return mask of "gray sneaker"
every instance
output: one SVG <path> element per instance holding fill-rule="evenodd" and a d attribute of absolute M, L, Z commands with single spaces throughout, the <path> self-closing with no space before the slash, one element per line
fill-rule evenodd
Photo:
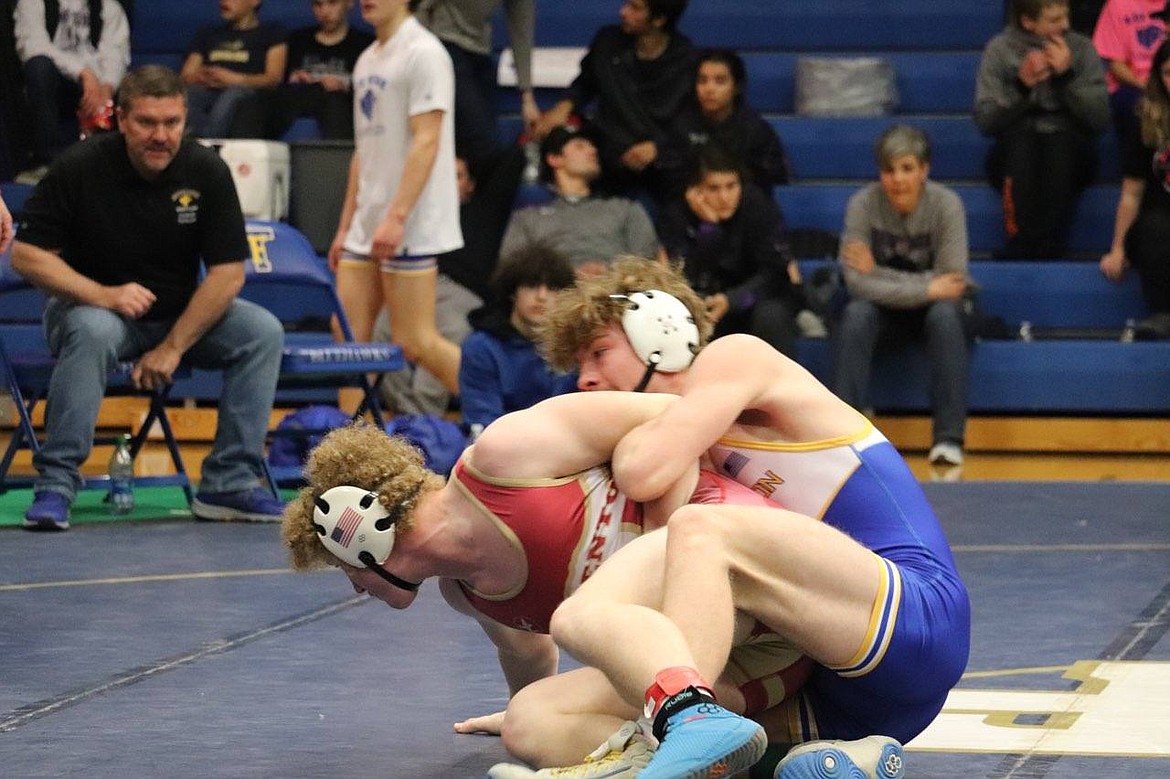
<path fill-rule="evenodd" d="M 876 735 L 853 741 L 813 741 L 794 747 L 776 767 L 773 779 L 904 779 L 903 746 L 893 738 Z"/>
<path fill-rule="evenodd" d="M 656 748 L 656 740 L 633 721 L 628 721 L 578 765 L 537 770 L 516 764 L 504 763 L 497 764 L 488 770 L 489 779 L 530 779 L 534 777 L 541 779 L 634 779 L 649 762 Z"/>

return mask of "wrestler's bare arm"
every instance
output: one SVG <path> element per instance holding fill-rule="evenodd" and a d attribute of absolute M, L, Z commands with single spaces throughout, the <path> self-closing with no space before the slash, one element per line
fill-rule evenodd
<path fill-rule="evenodd" d="M 615 477 L 623 491 L 636 500 L 651 500 L 661 495 L 732 426 L 745 408 L 750 408 L 755 400 L 763 394 L 772 380 L 770 353 L 776 354 L 767 344 L 751 336 L 728 335 L 714 342 L 701 352 L 688 371 L 682 397 L 657 417 L 639 426 L 622 439 L 615 449 L 613 459 Z"/>
<path fill-rule="evenodd" d="M 487 475 L 519 479 L 550 478 L 572 474 L 609 461 L 616 444 L 627 432 L 658 414 L 676 398 L 672 395 L 644 394 L 620 392 L 589 392 L 563 395 L 548 399 L 528 409 L 505 415 L 488 426 L 479 437 L 467 456 L 474 467 Z"/>
<path fill-rule="evenodd" d="M 733 334 L 718 339 L 705 348 L 687 371 L 680 399 L 656 418 L 636 428 L 616 446 L 612 460 L 615 478 L 626 495 L 643 502 L 661 495 L 696 460 L 725 435 L 787 443 L 818 441 L 857 433 L 867 423 L 863 416 L 838 398 L 804 368 L 753 335 Z"/>
<path fill-rule="evenodd" d="M 487 618 L 472 608 L 455 580 L 445 578 L 440 580 L 440 590 L 444 598 L 452 608 L 475 619 L 496 648 L 500 665 L 509 689 L 509 696 L 513 695 L 529 683 L 556 674 L 558 665 L 558 649 L 549 635 L 523 631 L 508 627 Z"/>

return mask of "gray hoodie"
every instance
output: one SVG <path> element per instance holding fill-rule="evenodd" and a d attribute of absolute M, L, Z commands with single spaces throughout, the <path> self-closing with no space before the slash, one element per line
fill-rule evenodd
<path fill-rule="evenodd" d="M 1014 25 L 1010 25 L 989 41 L 983 52 L 977 76 L 974 112 L 975 122 L 984 135 L 996 135 L 1023 121 L 1032 121 L 1039 132 L 1050 132 L 1062 129 L 1076 129 L 1088 135 L 1098 135 L 1108 126 L 1110 116 L 1104 67 L 1089 38 L 1071 29 L 1064 35 L 1073 58 L 1070 69 L 1029 89 L 1018 78 L 1019 65 L 1029 50 L 1042 48 L 1044 40 Z"/>

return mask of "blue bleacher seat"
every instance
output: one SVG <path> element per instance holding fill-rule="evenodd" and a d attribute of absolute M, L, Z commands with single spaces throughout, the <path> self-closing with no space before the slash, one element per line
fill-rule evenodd
<path fill-rule="evenodd" d="M 1090 340 L 1050 341 L 986 341 L 973 345 L 970 364 L 969 409 L 975 413 L 1010 413 L 1163 414 L 1170 405 L 1170 387 L 1165 366 L 1170 364 L 1170 341 L 1125 343 Z M 871 386 L 871 403 L 878 412 L 926 412 L 930 409 L 928 367 L 924 349 L 909 346 L 881 352 L 875 360 Z M 802 339 L 798 345 L 798 361 L 831 387 L 831 347 L 826 339 Z"/>
<path fill-rule="evenodd" d="M 775 194 L 790 228 L 813 228 L 839 233 L 843 225 L 846 205 L 849 197 L 860 188 L 861 184 L 833 184 L 799 183 L 776 188 Z M 1111 241 L 1118 191 L 1117 185 L 1101 184 L 1089 187 L 1080 200 L 1070 236 L 1070 251 L 1082 255 L 1098 255 L 1107 251 Z M 999 195 L 985 183 L 948 184 L 962 199 L 966 208 L 971 252 L 985 254 L 999 250 L 1005 242 Z"/>
<path fill-rule="evenodd" d="M 830 117 L 770 116 L 769 121 L 783 141 L 797 180 L 828 179 L 874 179 L 877 173 L 873 152 L 874 142 L 884 129 L 896 123 L 906 123 L 922 129 L 931 138 L 932 150 L 931 174 L 934 179 L 945 182 L 985 181 L 985 159 L 993 141 L 980 133 L 969 115 L 916 115 L 873 117 Z M 1113 135 L 1107 132 L 1097 140 L 1099 162 L 1096 180 L 1100 182 L 1118 182 L 1120 175 L 1119 152 Z"/>
<path fill-rule="evenodd" d="M 881 52 L 877 55 L 893 64 L 899 95 L 898 113 L 970 113 L 973 104 L 975 79 L 980 55 L 980 51 L 914 51 L 910 52 Z M 748 75 L 747 99 L 757 110 L 767 113 L 792 114 L 795 110 L 797 59 L 812 55 L 785 51 L 750 51 L 743 54 Z M 839 57 L 862 56 L 875 56 L 871 51 L 832 54 Z"/>
<path fill-rule="evenodd" d="M 702 45 L 727 46 L 748 50 L 817 51 L 978 49 L 1002 27 L 1003 6 L 990 2 L 972 3 L 959 0 L 817 0 L 737 0 L 733 2 L 692 2 L 681 20 L 680 30 Z M 551 46 L 582 45 L 598 26 L 617 23 L 617 4 L 611 0 L 575 0 L 571 3 L 544 3 L 538 8 L 537 45 Z M 507 44 L 502 21 L 497 19 L 495 40 L 499 47 Z"/>
<path fill-rule="evenodd" d="M 975 260 L 970 263 L 970 276 L 981 286 L 980 305 L 985 314 L 1001 317 L 1013 335 L 1026 320 L 1034 327 L 1063 331 L 1061 340 L 983 340 L 972 347 L 969 400 L 970 411 L 978 413 L 1072 413 L 1157 414 L 1170 407 L 1170 341 L 1122 343 L 1118 337 L 1126 324 L 1147 314 L 1136 274 L 1128 274 L 1119 285 L 1107 281 L 1093 262 L 1043 261 L 1020 262 Z M 929 368 L 924 349 L 914 345 L 881 349 L 875 359 L 871 388 L 873 407 L 882 412 L 925 412 L 929 410 Z M 833 350 L 826 339 L 801 339 L 798 345 L 798 360 L 831 387 Z M 802 275 L 807 279 L 826 262 L 822 260 L 801 261 Z M 1085 331 L 1072 337 L 1072 328 Z"/>

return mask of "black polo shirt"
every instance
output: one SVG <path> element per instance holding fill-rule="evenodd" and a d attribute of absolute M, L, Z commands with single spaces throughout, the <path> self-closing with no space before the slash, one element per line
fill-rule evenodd
<path fill-rule="evenodd" d="M 131 167 L 123 136 L 116 132 L 97 136 L 71 147 L 57 159 L 25 204 L 19 240 L 56 252 L 76 271 L 106 286 L 137 282 L 154 292 L 158 298 L 144 319 L 173 319 L 183 312 L 197 285 L 201 258 L 207 266 L 244 260 L 250 255 L 241 207 L 228 167 L 214 151 L 185 138 L 174 160 L 155 181 L 147 181 Z"/>

